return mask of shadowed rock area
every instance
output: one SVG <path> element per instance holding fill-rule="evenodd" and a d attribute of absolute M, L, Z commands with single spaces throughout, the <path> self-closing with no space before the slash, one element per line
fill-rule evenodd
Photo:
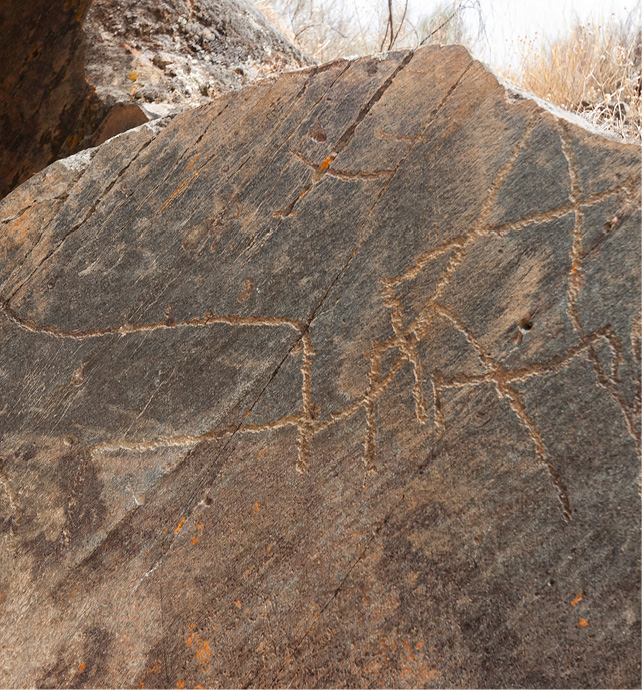
<path fill-rule="evenodd" d="M 0 203 L 0 571 L 7 573 L 0 590 L 0 680 L 3 687 L 636 687 L 640 678 L 640 148 L 603 138 L 508 92 L 462 48 L 432 48 L 337 63 L 268 79 L 176 117 L 166 127 L 146 125 L 43 170 Z"/>
<path fill-rule="evenodd" d="M 46 0 L 0 0 L 0 63 L 4 68 L 0 81 L 0 198 L 53 161 L 101 143 L 113 136 L 151 120 L 211 101 L 211 97 L 242 85 L 259 76 L 312 63 L 247 0 L 67 0 L 53 3 Z"/>

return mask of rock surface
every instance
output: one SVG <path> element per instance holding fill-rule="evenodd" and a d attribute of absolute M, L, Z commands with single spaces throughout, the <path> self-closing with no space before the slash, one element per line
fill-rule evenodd
<path fill-rule="evenodd" d="M 78 150 L 79 141 L 101 121 L 100 105 L 84 78 L 84 40 L 82 25 L 88 6 L 87 0 L 70 0 L 52 3 L 48 0 L 0 0 L 0 62 L 2 69 L 0 80 L 0 198 L 31 175 L 58 158 L 65 157 Z"/>
<path fill-rule="evenodd" d="M 0 401 L 0 570 L 11 575 L 0 584 L 0 680 L 3 687 L 338 687 L 635 687 L 640 682 L 640 365 L 640 149 L 609 140 L 553 116 L 531 101 L 512 97 L 461 48 L 430 49 L 337 63 L 269 79 L 174 118 L 165 128 L 144 126 L 46 169 L 0 203 Z"/>
<path fill-rule="evenodd" d="M 110 137 L 155 118 L 208 102 L 211 97 L 242 85 L 260 75 L 310 64 L 310 60 L 281 35 L 248 0 L 92 0 L 69 0 L 53 3 L 46 1 L 0 0 L 0 62 L 3 66 L 0 89 L 0 198 L 54 160 L 102 143 Z"/>
<path fill-rule="evenodd" d="M 186 107 L 204 104 L 224 92 L 242 86 L 260 76 L 312 64 L 307 57 L 271 25 L 249 0 L 98 0 L 94 0 L 84 26 L 87 35 L 86 71 L 90 83 L 97 85 L 98 95 L 106 102 L 131 102 L 139 104 L 149 112 L 175 112 Z"/>

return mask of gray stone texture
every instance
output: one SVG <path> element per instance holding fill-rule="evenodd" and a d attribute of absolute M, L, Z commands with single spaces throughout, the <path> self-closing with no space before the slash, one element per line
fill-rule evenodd
<path fill-rule="evenodd" d="M 515 99 L 461 48 L 431 48 L 334 63 L 269 79 L 177 116 L 163 127 L 143 126 L 44 170 L 0 202 L 0 572 L 0 685 L 11 687 L 640 687 L 640 150 L 570 124 L 526 99 Z"/>

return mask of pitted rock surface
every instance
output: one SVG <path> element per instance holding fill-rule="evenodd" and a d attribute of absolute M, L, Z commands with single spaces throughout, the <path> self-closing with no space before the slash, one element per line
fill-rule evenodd
<path fill-rule="evenodd" d="M 164 128 L 144 126 L 45 169 L 0 203 L 0 400 L 0 567 L 8 574 L 0 588 L 0 680 L 3 687 L 634 687 L 640 679 L 640 148 L 604 138 L 510 94 L 461 48 L 431 48 L 332 64 L 269 79 L 176 117 Z"/>

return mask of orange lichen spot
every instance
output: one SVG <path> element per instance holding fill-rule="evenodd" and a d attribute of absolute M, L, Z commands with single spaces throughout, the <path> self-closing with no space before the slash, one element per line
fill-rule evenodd
<path fill-rule="evenodd" d="M 204 525 L 201 521 L 194 526 L 195 532 L 196 530 L 196 535 L 192 537 L 192 544 L 195 545 L 201 540 L 203 533 Z"/>
<path fill-rule="evenodd" d="M 439 675 L 439 671 L 433 668 L 434 669 L 429 669 L 431 670 L 426 669 L 424 675 L 424 682 L 425 682 L 430 679 L 434 679 L 435 677 Z"/>
<path fill-rule="evenodd" d="M 270 544 L 267 549 L 268 554 L 270 552 L 271 552 L 273 545 L 274 544 Z"/>
<path fill-rule="evenodd" d="M 185 685 L 184 681 L 179 681 L 176 683 L 176 687 L 180 689 L 181 689 L 185 687 Z"/>
<path fill-rule="evenodd" d="M 84 670 L 86 666 L 85 663 L 81 663 L 78 670 L 78 673 L 81 674 Z"/>
<path fill-rule="evenodd" d="M 297 201 L 304 197 L 308 192 L 309 190 L 308 188 L 304 188 L 297 198 Z M 294 215 L 293 213 L 292 215 Z"/>
<path fill-rule="evenodd" d="M 251 409 L 247 411 L 245 415 L 245 418 L 247 418 L 250 414 L 252 410 Z"/>
<path fill-rule="evenodd" d="M 416 645 L 416 649 L 418 650 L 422 649 L 423 645 L 423 641 L 420 640 Z"/>
<path fill-rule="evenodd" d="M 583 593 L 583 589 L 571 602 L 571 606 L 574 607 L 582 600 L 584 592 Z"/>
<path fill-rule="evenodd" d="M 331 154 L 322 162 L 320 166 L 320 170 L 325 170 L 331 165 L 334 160 L 336 156 L 333 154 Z"/>
<path fill-rule="evenodd" d="M 133 71 L 128 74 L 128 78 L 133 81 L 135 81 L 138 77 L 138 76 L 137 72 Z"/>
<path fill-rule="evenodd" d="M 138 687 L 142 688 L 145 682 L 146 677 L 152 673 L 156 672 L 157 670 L 160 671 L 161 663 L 160 659 L 155 659 L 155 662 L 151 669 L 147 669 L 145 672 L 143 679 L 140 683 Z"/>
<path fill-rule="evenodd" d="M 194 689 L 194 690 L 198 690 L 203 688 L 203 685 L 201 684 L 197 684 Z"/>
<path fill-rule="evenodd" d="M 194 155 L 194 157 L 190 163 L 186 166 L 185 170 L 188 171 L 192 168 L 199 156 L 198 152 L 197 154 Z"/>
<path fill-rule="evenodd" d="M 254 502 L 253 508 L 254 512 L 258 512 L 259 508 L 259 504 L 257 501 L 255 504 Z"/>
<path fill-rule="evenodd" d="M 236 607 L 240 609 L 242 605 L 241 602 L 241 600 L 237 600 L 235 603 Z"/>
<path fill-rule="evenodd" d="M 589 624 L 587 619 L 583 618 L 580 618 L 578 624 L 579 627 L 588 627 Z"/>
<path fill-rule="evenodd" d="M 176 535 L 179 531 L 182 527 L 184 523 L 186 518 L 182 516 L 177 526 L 174 531 Z"/>
<path fill-rule="evenodd" d="M 196 660 L 204 665 L 208 663 L 211 655 L 211 652 L 209 642 L 201 640 L 199 637 L 200 646 L 196 654 Z"/>

